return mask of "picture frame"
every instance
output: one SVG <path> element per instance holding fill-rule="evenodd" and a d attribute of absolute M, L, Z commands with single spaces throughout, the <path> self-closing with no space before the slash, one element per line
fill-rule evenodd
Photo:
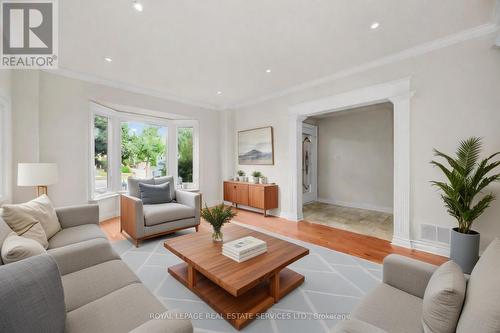
<path fill-rule="evenodd" d="M 273 126 L 268 126 L 266 127 L 262 127 L 239 131 L 238 132 L 238 163 L 241 165 L 274 165 L 274 143 Z"/>

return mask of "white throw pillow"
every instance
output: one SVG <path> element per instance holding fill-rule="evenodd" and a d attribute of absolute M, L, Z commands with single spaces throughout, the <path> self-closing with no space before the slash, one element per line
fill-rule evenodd
<path fill-rule="evenodd" d="M 8 225 L 17 235 L 37 241 L 44 249 L 48 248 L 48 242 L 46 234 L 43 228 L 38 220 L 22 211 L 15 209 L 13 209 L 9 206 L 16 206 L 14 205 L 4 205 L 0 211 L 2 218 Z"/>
<path fill-rule="evenodd" d="M 425 333 L 454 333 L 459 319 L 466 292 L 466 281 L 462 270 L 454 261 L 448 261 L 440 266 L 433 274 L 426 288 L 423 299 L 423 305 L 422 322 Z"/>
<path fill-rule="evenodd" d="M 37 198 L 26 203 L 18 204 L 13 205 L 13 204 L 4 205 L 4 215 L 7 214 L 12 220 L 18 215 L 29 215 L 39 222 L 45 232 L 47 239 L 49 239 L 62 229 L 54 208 L 48 196 L 45 194 Z M 10 222 L 6 220 L 7 223 L 12 226 Z M 18 234 L 20 233 L 15 230 Z"/>
<path fill-rule="evenodd" d="M 1 253 L 2 261 L 6 264 L 24 259 L 30 257 L 41 254 L 46 253 L 46 250 L 35 240 L 19 236 L 13 232 L 5 239 L 0 251 Z"/>

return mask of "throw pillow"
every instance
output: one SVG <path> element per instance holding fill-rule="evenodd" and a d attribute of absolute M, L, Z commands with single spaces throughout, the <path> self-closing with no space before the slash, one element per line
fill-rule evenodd
<path fill-rule="evenodd" d="M 139 183 L 149 184 L 154 185 L 155 183 L 153 178 L 137 178 L 133 176 L 129 177 L 128 177 L 127 181 L 128 185 L 128 189 L 129 195 L 130 195 L 137 198 L 141 198 L 140 193 Z"/>
<path fill-rule="evenodd" d="M 140 193 L 141 199 L 144 205 L 155 204 L 168 203 L 172 201 L 170 194 L 170 183 L 169 182 L 162 184 L 158 185 L 154 185 L 139 183 Z"/>
<path fill-rule="evenodd" d="M 36 241 L 35 240 L 19 236 L 16 233 L 12 232 L 4 241 L 1 248 L 1 255 L 2 259 L 5 264 L 18 261 L 30 257 L 41 254 L 46 253 L 46 251 L 41 244 Z"/>
<path fill-rule="evenodd" d="M 54 208 L 48 196 L 45 194 L 37 198 L 26 203 L 11 205 L 13 204 L 4 205 L 4 213 L 10 216 L 15 216 L 19 214 L 26 214 L 32 217 L 40 223 L 48 239 L 49 239 L 62 229 Z M 10 225 L 9 221 L 6 222 Z"/>
<path fill-rule="evenodd" d="M 39 243 L 46 249 L 48 246 L 48 242 L 46 234 L 44 230 L 39 221 L 32 216 L 24 212 L 11 207 L 17 205 L 4 205 L 1 210 L 1 217 L 16 234 L 23 237 L 35 240 Z"/>
<path fill-rule="evenodd" d="M 455 331 L 462 308 L 465 296 L 466 288 L 466 283 L 464 275 L 460 267 L 454 261 L 448 261 L 440 266 L 433 274 L 429 281 L 423 297 L 423 305 L 422 322 L 425 333 L 453 333 Z"/>

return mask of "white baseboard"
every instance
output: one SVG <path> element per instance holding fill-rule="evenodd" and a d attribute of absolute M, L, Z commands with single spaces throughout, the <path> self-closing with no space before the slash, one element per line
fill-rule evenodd
<path fill-rule="evenodd" d="M 412 249 L 439 255 L 446 257 L 450 257 L 450 249 L 448 245 L 444 244 L 431 242 L 420 240 L 412 240 L 411 243 Z"/>
<path fill-rule="evenodd" d="M 353 208 L 370 210 L 375 211 L 387 213 L 393 214 L 393 208 L 391 207 L 386 207 L 369 204 L 363 203 L 350 202 L 342 201 L 326 198 L 318 198 L 317 201 L 323 203 Z"/>

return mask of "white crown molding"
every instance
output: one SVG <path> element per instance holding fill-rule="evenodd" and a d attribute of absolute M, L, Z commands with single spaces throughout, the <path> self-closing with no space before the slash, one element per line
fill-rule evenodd
<path fill-rule="evenodd" d="M 391 55 L 383 57 L 367 63 L 349 68 L 321 78 L 302 83 L 280 91 L 258 97 L 250 100 L 232 104 L 226 106 L 225 109 L 238 109 L 243 108 L 281 97 L 310 88 L 329 83 L 339 79 L 351 76 L 357 74 L 379 67 L 398 62 L 413 57 L 422 55 L 466 41 L 499 31 L 500 25 L 496 23 L 488 23 L 441 38 L 433 41 L 427 42 Z"/>
<path fill-rule="evenodd" d="M 221 110 L 221 107 L 181 97 L 168 92 L 163 92 L 156 90 L 150 89 L 112 80 L 102 78 L 97 76 L 66 69 L 60 67 L 57 69 L 45 69 L 41 71 L 49 73 L 96 84 L 140 94 L 163 99 L 210 110 Z"/>

